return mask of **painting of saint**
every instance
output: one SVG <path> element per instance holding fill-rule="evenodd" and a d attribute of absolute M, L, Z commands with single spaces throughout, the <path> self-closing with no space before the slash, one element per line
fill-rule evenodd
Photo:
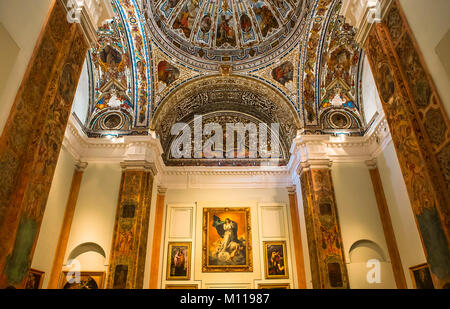
<path fill-rule="evenodd" d="M 236 46 L 235 30 L 233 24 L 233 16 L 228 16 L 224 14 L 222 14 L 219 19 L 217 33 L 217 38 L 216 43 L 217 47 L 219 47 L 227 43 L 231 45 L 232 46 Z"/>
<path fill-rule="evenodd" d="M 167 276 L 167 280 L 190 280 L 190 263 L 191 243 L 169 243 L 168 253 Z"/>
<path fill-rule="evenodd" d="M 206 34 L 207 33 L 210 31 L 212 24 L 211 16 L 207 15 L 203 17 L 200 24 L 200 30 L 204 33 Z"/>
<path fill-rule="evenodd" d="M 191 0 L 190 2 L 185 5 L 182 9 L 174 22 L 173 27 L 173 29 L 181 29 L 187 39 L 189 39 L 191 34 L 192 29 L 195 18 L 197 15 L 199 7 L 199 0 Z"/>
<path fill-rule="evenodd" d="M 205 208 L 204 211 L 203 259 L 203 272 L 241 272 L 252 271 L 251 233 L 249 228 L 250 224 L 250 212 L 249 208 Z"/>
<path fill-rule="evenodd" d="M 168 86 L 176 80 L 177 80 L 180 74 L 180 73 L 179 69 L 169 63 L 169 62 L 165 61 L 161 61 L 158 65 L 158 80 L 163 82 L 164 83 Z"/>
<path fill-rule="evenodd" d="M 28 275 L 25 289 L 41 289 L 41 288 L 43 281 L 44 276 L 44 272 L 33 269 L 30 269 L 28 273 Z"/>
<path fill-rule="evenodd" d="M 254 7 L 254 12 L 260 26 L 261 33 L 263 37 L 267 37 L 271 30 L 275 28 L 278 28 L 279 26 L 278 22 L 268 7 L 264 5 L 259 7 L 257 6 Z"/>
<path fill-rule="evenodd" d="M 100 53 L 100 58 L 102 62 L 110 66 L 112 66 L 120 64 L 122 60 L 122 56 L 121 53 L 109 45 L 107 45 Z"/>
<path fill-rule="evenodd" d="M 252 27 L 251 21 L 248 15 L 244 14 L 240 17 L 240 22 L 241 28 L 244 33 L 247 33 L 251 31 Z"/>
<path fill-rule="evenodd" d="M 429 265 L 425 263 L 426 264 L 421 264 L 410 268 L 410 272 L 412 277 L 414 288 L 419 289 L 435 289 L 432 279 L 429 267 Z"/>
<path fill-rule="evenodd" d="M 287 254 L 286 249 L 286 243 L 283 241 L 279 241 L 277 242 L 264 242 L 265 271 L 265 275 L 267 279 L 277 279 L 288 278 Z"/>
<path fill-rule="evenodd" d="M 274 80 L 275 80 L 284 86 L 289 82 L 293 80 L 293 75 L 294 69 L 293 64 L 289 61 L 287 61 L 272 70 L 272 76 Z"/>

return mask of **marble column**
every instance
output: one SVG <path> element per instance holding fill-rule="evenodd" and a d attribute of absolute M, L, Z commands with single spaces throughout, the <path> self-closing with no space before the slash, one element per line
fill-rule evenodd
<path fill-rule="evenodd" d="M 298 205 L 297 200 L 296 187 L 287 187 L 289 198 L 289 204 L 293 235 L 294 241 L 295 257 L 297 274 L 298 286 L 299 289 L 307 289 L 306 280 L 303 249 L 301 233 L 300 220 Z"/>
<path fill-rule="evenodd" d="M 88 164 L 83 162 L 76 163 L 71 185 L 67 202 L 62 225 L 54 258 L 53 263 L 52 269 L 48 285 L 48 289 L 58 289 L 58 281 L 60 277 L 66 251 L 71 228 L 79 193 L 81 185 L 82 178 L 85 170 Z"/>
<path fill-rule="evenodd" d="M 368 166 L 374 191 L 376 198 L 378 208 L 386 242 L 397 288 L 402 289 L 407 289 L 406 279 L 404 273 L 394 231 L 392 224 L 391 218 L 379 172 L 376 164 L 376 160 L 366 161 L 366 165 Z"/>
<path fill-rule="evenodd" d="M 345 260 L 342 240 L 336 204 L 334 189 L 331 176 L 331 162 L 327 159 L 313 162 L 302 162 L 299 171 L 306 225 L 313 287 L 315 289 L 344 289 L 349 288 L 349 280 Z"/>
<path fill-rule="evenodd" d="M 2 175 L 0 179 L 0 288 L 11 287 L 24 287 L 27 272 L 31 263 L 57 161 L 78 82 L 88 47 L 88 43 L 85 39 L 79 24 L 67 22 L 65 9 L 60 1 L 53 1 L 51 8 L 21 84 L 0 140 L 0 168 Z"/>
<path fill-rule="evenodd" d="M 381 23 L 373 26 L 365 44 L 365 51 L 369 60 L 392 137 L 415 217 L 435 286 L 439 288 L 450 285 L 450 127 L 450 123 L 436 88 L 398 1 L 395 0 L 387 12 Z"/>
<path fill-rule="evenodd" d="M 149 288 L 154 289 L 158 288 L 159 273 L 161 262 L 160 257 L 163 227 L 164 214 L 165 202 L 165 196 L 167 189 L 162 187 L 158 187 L 157 197 L 156 202 L 156 207 L 154 228 L 152 248 L 151 266 L 150 273 L 150 281 Z"/>
<path fill-rule="evenodd" d="M 123 169 L 116 216 L 111 250 L 107 283 L 107 288 L 114 289 L 142 289 L 146 256 L 149 224 L 152 192 L 155 170 L 154 164 L 144 161 L 125 161 L 122 165 Z"/>

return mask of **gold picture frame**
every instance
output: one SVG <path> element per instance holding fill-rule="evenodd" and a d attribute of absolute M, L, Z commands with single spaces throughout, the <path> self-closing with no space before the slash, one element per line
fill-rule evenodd
<path fill-rule="evenodd" d="M 196 284 L 166 284 L 165 287 L 165 289 L 198 289 L 198 285 Z"/>
<path fill-rule="evenodd" d="M 286 245 L 286 241 L 263 241 L 264 253 L 264 259 L 265 279 L 285 279 L 289 278 L 288 265 Z"/>
<path fill-rule="evenodd" d="M 80 282 L 69 282 L 68 277 L 70 271 L 64 271 L 61 275 L 59 287 L 61 289 L 103 289 L 105 280 L 105 272 L 85 271 L 80 271 L 79 276 Z M 71 271 L 70 273 L 72 278 L 76 278 L 76 273 Z"/>
<path fill-rule="evenodd" d="M 409 268 L 412 281 L 414 289 L 435 289 L 432 279 L 429 265 L 426 263 L 422 263 L 424 264 L 417 265 Z"/>
<path fill-rule="evenodd" d="M 203 272 L 253 272 L 252 255 L 252 244 L 251 231 L 250 208 L 203 208 L 203 215 L 202 269 Z"/>
<path fill-rule="evenodd" d="M 43 282 L 45 274 L 45 272 L 34 269 L 29 269 L 27 277 L 27 280 L 25 289 L 41 289 L 42 287 Z"/>
<path fill-rule="evenodd" d="M 168 246 L 167 257 L 167 280 L 190 280 L 190 274 L 191 252 L 191 242 L 169 242 Z"/>
<path fill-rule="evenodd" d="M 288 283 L 282 283 L 278 284 L 258 284 L 258 289 L 290 289 L 290 284 Z"/>

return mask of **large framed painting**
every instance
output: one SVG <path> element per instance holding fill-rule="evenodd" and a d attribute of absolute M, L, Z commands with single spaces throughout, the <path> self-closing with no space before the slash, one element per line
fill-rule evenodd
<path fill-rule="evenodd" d="M 413 267 L 410 267 L 410 272 L 412 279 L 413 285 L 415 289 L 435 289 L 432 279 L 430 269 L 428 264 L 424 263 Z"/>
<path fill-rule="evenodd" d="M 33 269 L 29 269 L 28 273 L 25 290 L 26 289 L 41 289 L 43 282 L 45 272 L 37 270 Z"/>
<path fill-rule="evenodd" d="M 73 272 L 63 271 L 60 281 L 60 288 L 63 289 L 103 289 L 105 274 L 105 272 Z"/>
<path fill-rule="evenodd" d="M 168 250 L 167 273 L 167 280 L 190 280 L 190 264 L 191 246 L 191 242 L 170 242 L 168 246 Z"/>
<path fill-rule="evenodd" d="M 263 243 L 264 249 L 265 278 L 270 279 L 283 279 L 288 278 L 288 265 L 287 260 L 286 241 L 268 241 Z"/>
<path fill-rule="evenodd" d="M 250 215 L 250 208 L 203 208 L 203 237 L 202 272 L 253 272 L 252 257 L 252 245 Z"/>

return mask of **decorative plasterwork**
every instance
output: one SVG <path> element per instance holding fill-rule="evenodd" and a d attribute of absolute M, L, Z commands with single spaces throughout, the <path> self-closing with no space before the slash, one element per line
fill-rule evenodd
<path fill-rule="evenodd" d="M 298 172 L 300 167 L 313 166 L 342 162 L 364 162 L 376 159 L 391 140 L 390 133 L 386 121 L 383 117 L 378 118 L 364 137 L 354 136 L 343 136 L 339 137 L 316 135 L 298 136 L 294 141 L 290 149 L 291 157 L 287 166 L 223 166 L 219 167 L 205 166 L 166 166 L 162 159 L 163 150 L 154 132 L 149 132 L 149 136 L 135 136 L 115 138 L 88 138 L 83 132 L 75 117 L 71 116 L 63 144 L 76 161 L 95 163 L 117 163 L 133 160 L 138 161 L 144 161 L 154 164 L 156 177 L 161 185 L 170 188 L 264 188 L 270 187 L 281 188 L 298 183 Z"/>
<path fill-rule="evenodd" d="M 291 104 L 287 102 L 282 95 L 272 88 L 267 86 L 256 80 L 238 75 L 230 76 L 210 76 L 193 81 L 171 94 L 157 111 L 152 122 L 152 129 L 158 134 L 164 151 L 169 151 L 172 125 L 179 122 L 187 123 L 191 122 L 195 115 L 202 115 L 213 112 L 224 111 L 232 111 L 252 116 L 266 124 L 276 123 L 280 124 L 280 139 L 287 149 L 301 127 L 295 110 Z"/>
<path fill-rule="evenodd" d="M 232 65 L 235 72 L 245 70 L 266 63 L 279 56 L 297 42 L 305 25 L 305 21 L 310 9 L 310 3 L 316 0 L 279 0 L 275 1 L 257 0 L 252 1 L 234 0 L 167 0 L 151 1 L 143 0 L 143 8 L 149 30 L 153 35 L 157 44 L 181 61 L 196 68 L 209 71 L 218 71 L 218 65 L 228 62 Z"/>

